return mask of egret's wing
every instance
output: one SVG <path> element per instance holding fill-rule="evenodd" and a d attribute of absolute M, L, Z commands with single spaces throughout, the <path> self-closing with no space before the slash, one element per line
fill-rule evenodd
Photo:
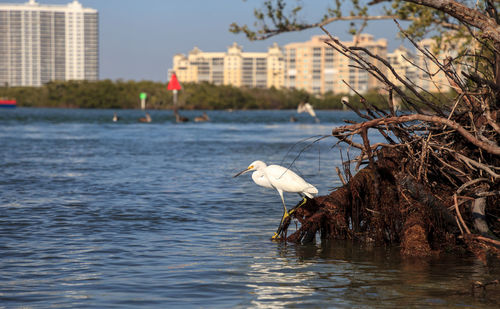
<path fill-rule="evenodd" d="M 295 192 L 299 193 L 302 192 L 311 186 L 306 181 L 291 170 L 281 166 L 277 165 L 271 165 L 266 168 L 266 174 L 270 182 L 274 188 L 278 188 L 284 191 L 289 192 Z"/>
<path fill-rule="evenodd" d="M 314 110 L 311 104 L 307 103 L 305 105 L 305 109 L 312 117 L 316 117 L 315 111 Z"/>
<path fill-rule="evenodd" d="M 297 113 L 301 113 L 306 111 L 306 109 L 304 103 L 300 103 L 297 108 Z"/>
<path fill-rule="evenodd" d="M 273 187 L 268 178 L 260 171 L 256 171 L 252 173 L 252 178 L 255 183 L 260 186 L 268 188 L 273 188 Z"/>

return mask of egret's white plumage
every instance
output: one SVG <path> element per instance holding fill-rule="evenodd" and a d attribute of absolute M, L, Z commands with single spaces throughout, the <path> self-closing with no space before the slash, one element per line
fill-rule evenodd
<path fill-rule="evenodd" d="M 268 179 L 265 174 L 261 171 L 255 170 L 252 174 L 252 176 L 251 176 L 253 180 L 257 185 L 268 188 L 273 188 L 273 187 Z"/>
<path fill-rule="evenodd" d="M 318 192 L 317 188 L 307 182 L 291 170 L 287 168 L 277 165 L 271 165 L 267 166 L 267 164 L 258 160 L 251 163 L 248 168 L 235 175 L 235 177 L 248 172 L 253 171 L 252 176 L 253 181 L 258 185 L 263 187 L 276 189 L 281 197 L 284 209 L 284 214 L 280 224 L 280 228 L 284 219 L 289 215 L 286 206 L 284 199 L 283 192 L 291 192 L 300 194 L 302 196 L 306 196 L 309 198 L 313 198 Z M 277 237 L 277 233 L 276 233 L 273 238 Z"/>
<path fill-rule="evenodd" d="M 349 98 L 348 96 L 344 96 L 341 98 L 341 102 L 344 110 L 348 109 L 347 104 L 349 104 Z"/>
<path fill-rule="evenodd" d="M 347 96 L 343 96 L 341 99 L 341 102 L 344 106 L 347 102 L 348 105 L 349 101 L 349 97 Z"/>
<path fill-rule="evenodd" d="M 319 120 L 316 116 L 316 114 L 311 104 L 307 102 L 305 103 L 300 103 L 297 108 L 297 113 L 307 112 L 310 116 L 314 117 L 316 122 L 319 122 Z"/>
<path fill-rule="evenodd" d="M 307 112 L 308 113 L 313 117 L 316 117 L 315 111 L 310 103 L 306 102 L 307 103 L 300 103 L 297 108 L 297 113 Z"/>

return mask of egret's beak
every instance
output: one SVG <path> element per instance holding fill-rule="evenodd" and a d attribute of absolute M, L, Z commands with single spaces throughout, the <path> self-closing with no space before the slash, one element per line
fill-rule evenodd
<path fill-rule="evenodd" d="M 245 173 L 250 171 L 251 169 L 251 167 L 248 167 L 248 168 L 240 172 L 233 176 L 234 177 L 232 178 L 237 177 Z"/>

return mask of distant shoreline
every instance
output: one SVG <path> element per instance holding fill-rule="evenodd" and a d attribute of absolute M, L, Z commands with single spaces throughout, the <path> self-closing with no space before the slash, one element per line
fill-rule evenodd
<path fill-rule="evenodd" d="M 147 93 L 146 108 L 152 110 L 168 110 L 174 108 L 172 92 L 167 90 L 164 83 L 148 81 L 120 81 L 102 80 L 97 82 L 81 81 L 50 82 L 41 87 L 0 87 L 0 97 L 16 98 L 18 107 L 73 108 L 104 109 L 138 109 L 141 105 L 139 97 L 140 93 Z M 215 85 L 207 83 L 184 83 L 178 95 L 178 108 L 186 110 L 272 110 L 295 109 L 300 103 L 308 102 L 317 110 L 344 110 L 341 98 L 347 94 L 338 94 L 328 93 L 321 96 L 312 95 L 303 90 L 291 89 L 271 89 L 241 88 L 224 85 Z M 380 109 L 388 109 L 387 97 L 375 91 L 363 94 L 367 104 L 373 105 Z M 364 106 L 357 95 L 347 95 L 351 106 L 364 110 Z"/>

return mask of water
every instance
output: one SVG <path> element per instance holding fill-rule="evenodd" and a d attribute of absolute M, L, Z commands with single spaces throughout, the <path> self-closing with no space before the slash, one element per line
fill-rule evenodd
<path fill-rule="evenodd" d="M 248 175 L 231 178 L 256 158 L 273 163 L 289 164 L 294 160 L 298 172 L 325 194 L 340 184 L 334 168 L 341 163 L 339 149 L 330 147 L 336 142 L 332 137 L 306 148 L 315 138 L 296 144 L 309 137 L 327 134 L 344 119 L 357 119 L 349 112 L 319 111 L 320 124 L 301 114 L 297 123 L 288 122 L 294 111 L 266 111 L 208 112 L 213 122 L 175 124 L 171 111 L 151 111 L 153 123 L 143 125 L 136 120 L 144 114 L 138 110 L 120 111 L 121 122 L 111 123 L 112 110 L 18 109 L 0 111 L 0 308 L 71 308 L 191 308 L 370 307 L 399 306 L 422 307 L 498 307 L 498 296 L 471 296 L 470 283 L 475 280 L 487 281 L 499 278 L 498 267 L 485 266 L 473 258 L 444 257 L 427 260 L 406 260 L 399 257 L 397 249 L 373 248 L 350 242 L 332 242 L 303 245 L 283 244 L 270 241 L 283 212 L 277 192 L 256 186 Z M 291 207 L 301 199 L 288 193 L 285 198 Z M 202 113 L 183 111 L 191 118 Z"/>

